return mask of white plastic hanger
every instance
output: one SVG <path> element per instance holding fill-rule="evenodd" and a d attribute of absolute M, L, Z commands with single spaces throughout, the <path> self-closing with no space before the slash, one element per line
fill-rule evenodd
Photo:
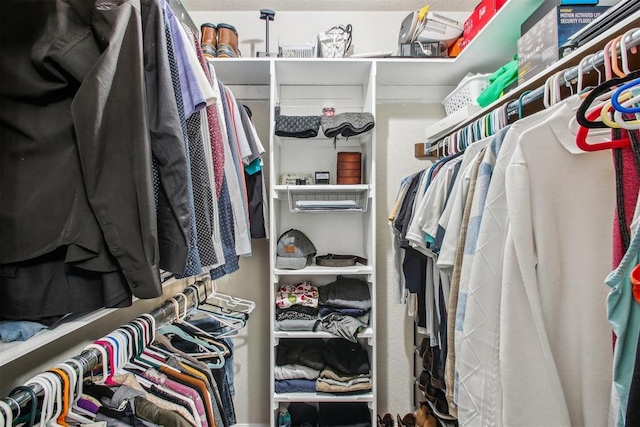
<path fill-rule="evenodd" d="M 591 62 L 592 68 L 594 68 L 600 76 L 599 70 L 593 66 L 593 61 L 596 54 L 591 54 L 586 56 L 582 59 L 578 65 L 578 76 L 576 92 L 579 94 L 583 91 L 584 87 L 584 70 L 586 62 Z M 600 77 L 598 80 L 598 84 L 600 84 Z"/>
<path fill-rule="evenodd" d="M 66 372 L 69 379 L 69 404 L 66 418 L 70 420 L 82 423 L 93 423 L 93 420 L 81 414 L 76 412 L 75 405 L 79 399 L 82 388 L 82 378 L 78 382 L 78 375 L 73 366 L 69 365 L 68 361 L 56 365 L 56 367 Z"/>
<path fill-rule="evenodd" d="M 627 50 L 627 40 L 626 42 L 627 37 L 640 29 L 640 28 L 633 28 L 625 33 L 622 37 L 620 41 L 620 46 L 622 62 L 622 69 L 624 73 L 629 74 L 632 72 L 629 68 L 628 53 L 630 52 L 636 55 L 637 51 L 637 47 L 634 46 Z"/>
<path fill-rule="evenodd" d="M 51 415 L 47 423 L 47 426 L 52 427 L 61 427 L 61 424 L 58 423 L 58 419 L 62 413 L 63 402 L 62 399 L 62 391 L 63 385 L 59 377 L 55 374 L 51 372 L 45 372 L 41 374 L 43 378 L 47 379 L 51 383 L 52 387 L 52 392 L 54 399 L 55 408 L 55 412 Z"/>
<path fill-rule="evenodd" d="M 7 403 L 2 400 L 0 400 L 0 425 L 7 426 L 12 426 L 13 422 L 13 413 L 11 408 Z"/>

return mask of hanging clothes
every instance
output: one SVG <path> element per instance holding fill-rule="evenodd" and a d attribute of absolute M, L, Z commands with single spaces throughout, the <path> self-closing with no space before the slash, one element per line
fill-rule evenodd
<path fill-rule="evenodd" d="M 406 289 L 418 296 L 417 326 L 426 332 L 431 354 L 424 387 L 440 405 L 439 415 L 444 418 L 454 415 L 461 425 L 604 425 L 608 421 L 612 358 L 610 347 L 592 344 L 606 342 L 611 329 L 605 320 L 607 288 L 602 285 L 610 269 L 610 261 L 598 248 L 609 245 L 615 204 L 613 167 L 608 153 L 584 153 L 576 147 L 576 129 L 569 125 L 581 100 L 574 96 L 542 112 L 520 120 L 490 137 L 467 146 L 461 158 L 448 157 L 403 183 L 390 217 L 397 247 L 404 248 Z M 424 253 L 424 263 L 407 263 L 409 249 L 412 257 Z M 636 351 L 634 346 L 625 353 L 631 371 Z M 637 331 L 630 329 L 628 335 L 637 346 Z M 606 132 L 592 135 L 595 140 L 606 138 Z M 635 206 L 637 199 L 632 196 L 628 204 Z M 439 362 L 444 356 L 444 376 Z M 403 234 L 405 222 L 409 222 L 408 232 Z"/>

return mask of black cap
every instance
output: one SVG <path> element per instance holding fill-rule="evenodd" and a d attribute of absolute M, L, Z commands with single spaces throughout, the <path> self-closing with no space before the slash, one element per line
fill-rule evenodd
<path fill-rule="evenodd" d="M 209 27 L 215 29 L 217 29 L 216 25 L 215 25 L 211 23 L 203 23 L 201 26 L 201 31 L 203 27 Z"/>

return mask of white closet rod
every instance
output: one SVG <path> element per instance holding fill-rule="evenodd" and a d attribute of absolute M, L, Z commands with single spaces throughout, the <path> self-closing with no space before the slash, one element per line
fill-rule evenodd
<path fill-rule="evenodd" d="M 451 131 L 444 137 L 425 150 L 425 155 L 439 149 L 442 142 L 446 136 L 449 136 L 460 130 L 470 126 L 483 119 L 490 111 L 486 111 L 471 122 L 467 122 L 462 126 L 458 127 Z M 601 50 L 594 54 L 593 61 L 589 61 L 584 64 L 582 71 L 584 74 L 595 69 L 593 68 L 603 65 L 604 61 L 604 52 Z M 533 90 L 529 93 L 522 97 L 522 107 L 542 98 L 544 94 L 544 85 Z M 579 74 L 579 64 L 568 69 L 560 76 L 558 84 L 561 86 L 577 78 Z M 625 44 L 627 49 L 640 45 L 640 29 L 625 37 Z M 508 102 L 507 109 L 507 113 L 512 114 L 518 111 L 520 102 L 518 99 Z M 621 47 L 619 43 L 617 55 L 620 55 Z M 504 108 L 498 105 L 494 110 L 498 108 Z"/>
<path fill-rule="evenodd" d="M 183 292 L 187 299 L 187 312 L 195 308 L 199 301 L 204 301 L 213 289 L 207 289 L 207 282 L 212 282 L 208 277 L 198 281 L 193 284 L 197 289 L 199 298 L 197 298 L 193 287 L 187 287 Z M 168 300 L 149 314 L 155 319 L 157 328 L 174 321 L 176 317 L 175 305 Z M 84 351 L 79 355 L 72 358 L 82 364 L 84 373 L 90 372 L 98 366 L 100 359 L 100 355 L 98 351 L 94 349 L 90 349 Z M 3 399 L 11 408 L 15 418 L 19 416 L 21 405 L 31 400 L 30 393 L 23 391 L 19 391 L 13 395 Z M 28 385 L 37 395 L 43 391 L 43 387 L 38 384 Z M 73 367 L 79 376 L 81 374 L 75 365 Z"/>

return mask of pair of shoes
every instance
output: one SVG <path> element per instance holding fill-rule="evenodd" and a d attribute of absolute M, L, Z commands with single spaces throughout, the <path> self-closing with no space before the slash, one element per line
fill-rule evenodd
<path fill-rule="evenodd" d="M 380 415 L 377 416 L 378 422 L 378 426 L 381 427 L 394 427 L 394 421 L 392 416 L 390 413 L 386 413 L 381 419 Z"/>
<path fill-rule="evenodd" d="M 398 427 L 416 427 L 416 418 L 414 414 L 412 413 L 407 413 L 402 419 L 398 413 L 397 415 L 397 419 Z"/>
<path fill-rule="evenodd" d="M 240 53 L 238 49 L 238 34 L 235 28 L 231 25 L 223 23 L 216 25 L 209 23 L 205 23 L 201 25 L 201 46 L 204 56 L 210 59 L 216 57 L 221 58 L 225 57 L 230 58 L 239 57 Z"/>
<path fill-rule="evenodd" d="M 435 402 L 438 389 L 437 389 L 432 385 L 431 378 L 429 371 L 423 370 L 419 378 L 418 383 L 419 388 L 423 393 L 426 399 L 430 400 L 431 402 Z"/>

